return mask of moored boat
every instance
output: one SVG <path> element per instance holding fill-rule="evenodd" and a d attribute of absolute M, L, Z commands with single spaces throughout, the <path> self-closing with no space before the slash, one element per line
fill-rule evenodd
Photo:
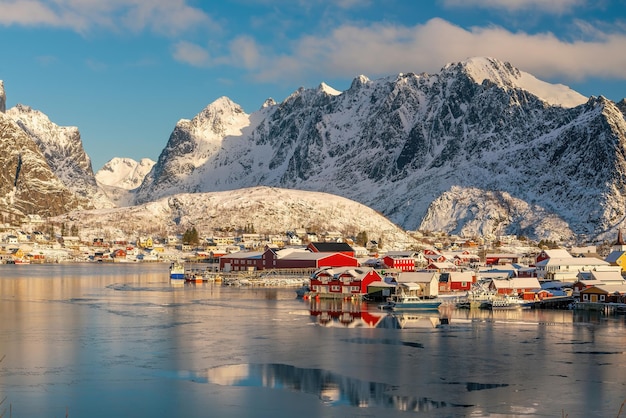
<path fill-rule="evenodd" d="M 386 303 L 379 305 L 380 310 L 381 309 L 398 311 L 396 310 L 438 310 L 438 309 L 442 302 L 440 300 L 432 299 L 425 299 L 419 296 L 415 295 L 398 294 L 392 296 L 387 299 Z"/>
<path fill-rule="evenodd" d="M 175 261 L 170 264 L 169 270 L 170 280 L 175 281 L 181 280 L 184 281 L 185 279 L 185 270 L 184 266 L 181 262 L 177 261 Z"/>
<path fill-rule="evenodd" d="M 481 309 L 502 310 L 526 309 L 530 309 L 533 305 L 533 301 L 527 301 L 520 298 L 508 295 L 501 297 L 497 297 L 491 300 L 484 302 L 480 307 Z"/>

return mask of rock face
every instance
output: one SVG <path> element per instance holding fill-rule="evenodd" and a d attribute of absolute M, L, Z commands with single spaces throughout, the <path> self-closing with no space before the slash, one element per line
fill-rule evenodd
<path fill-rule="evenodd" d="M 97 185 L 91 165 L 91 161 L 85 152 L 82 143 L 80 133 L 77 127 L 62 127 L 52 123 L 46 115 L 27 106 L 19 104 L 6 112 L 39 148 L 53 172 L 65 186 L 78 196 L 91 202 L 96 207 L 112 207 L 113 205 L 106 197 Z"/>
<path fill-rule="evenodd" d="M 40 149 L 14 120 L 4 113 L 0 113 L 0 147 L 3 151 L 0 155 L 0 211 L 5 222 L 20 220 L 24 215 L 33 214 L 44 216 L 52 216 L 62 214 L 75 209 L 88 209 L 93 207 L 88 199 L 78 196 L 63 184 L 52 171 Z"/>
<path fill-rule="evenodd" d="M 248 115 L 227 99 L 219 99 L 190 121 L 180 121 L 154 167 L 138 190 L 136 201 L 140 203 L 181 192 L 202 192 L 234 189 L 260 185 L 327 192 L 350 198 L 377 210 L 405 229 L 443 228 L 449 232 L 468 234 L 519 234 L 531 237 L 561 239 L 614 237 L 616 227 L 625 226 L 626 159 L 626 123 L 624 119 L 625 102 L 616 104 L 602 97 L 586 98 L 564 86 L 545 83 L 509 64 L 488 58 L 476 58 L 447 65 L 437 74 L 403 74 L 373 81 L 363 76 L 355 78 L 349 90 L 340 93 L 323 84 L 316 89 L 299 89 L 278 105 L 270 100 L 258 111 Z"/>

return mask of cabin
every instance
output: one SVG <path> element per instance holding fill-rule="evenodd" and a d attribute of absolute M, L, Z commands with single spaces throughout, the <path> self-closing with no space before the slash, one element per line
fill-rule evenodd
<path fill-rule="evenodd" d="M 607 290 L 603 289 L 600 285 L 594 285 L 584 289 L 580 291 L 579 297 L 581 302 L 602 303 L 607 303 L 609 294 Z"/>
<path fill-rule="evenodd" d="M 413 256 L 414 252 L 390 252 L 383 258 L 383 262 L 386 267 L 389 268 L 397 269 L 401 271 L 415 271 L 415 259 Z"/>
<path fill-rule="evenodd" d="M 518 254 L 506 253 L 493 253 L 491 254 L 486 254 L 485 261 L 485 265 L 495 265 L 510 264 L 519 263 L 519 259 L 522 257 Z"/>
<path fill-rule="evenodd" d="M 311 275 L 309 288 L 314 294 L 322 298 L 327 297 L 335 297 L 340 298 L 344 297 L 361 296 L 367 294 L 369 285 L 373 283 L 383 281 L 380 275 L 374 268 L 350 267 L 326 267 L 317 270 Z"/>
<path fill-rule="evenodd" d="M 433 262 L 429 263 L 426 267 L 426 270 L 438 272 L 449 272 L 456 271 L 457 267 L 454 263 L 446 261 L 442 261 L 444 262 Z"/>
<path fill-rule="evenodd" d="M 449 272 L 441 273 L 439 277 L 439 293 L 465 291 L 469 291 L 474 283 L 477 281 L 477 277 L 474 271 L 457 271 L 453 272 Z"/>
<path fill-rule="evenodd" d="M 405 294 L 421 296 L 429 298 L 438 296 L 439 292 L 439 273 L 432 271 L 426 271 L 422 272 L 401 272 L 397 275 L 396 280 L 398 284 L 398 287 L 402 288 Z"/>

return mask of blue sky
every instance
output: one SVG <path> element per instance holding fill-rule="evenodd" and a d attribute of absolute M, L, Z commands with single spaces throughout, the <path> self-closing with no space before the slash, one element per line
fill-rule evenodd
<path fill-rule="evenodd" d="M 403 72 L 438 72 L 446 63 L 457 62 L 473 56 L 489 56 L 503 60 L 546 81 L 565 84 L 587 96 L 604 96 L 617 102 L 626 96 L 626 0 L 230 0 L 212 1 L 169 0 L 0 0 L 0 80 L 4 80 L 8 108 L 20 102 L 43 112 L 57 125 L 79 127 L 86 152 L 90 155 L 95 172 L 112 157 L 149 158 L 156 160 L 179 118 L 192 118 L 215 99 L 226 95 L 250 113 L 258 109 L 269 96 L 280 102 L 299 87 L 315 88 L 322 81 L 341 91 L 348 88 L 353 78 L 361 74 L 373 79 Z"/>

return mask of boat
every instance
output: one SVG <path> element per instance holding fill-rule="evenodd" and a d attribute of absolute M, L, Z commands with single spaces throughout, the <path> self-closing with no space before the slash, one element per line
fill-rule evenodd
<path fill-rule="evenodd" d="M 396 294 L 389 297 L 385 303 L 379 305 L 379 308 L 385 310 L 392 310 L 396 311 L 401 310 L 438 310 L 438 309 L 442 302 L 436 299 L 425 299 L 416 295 Z"/>
<path fill-rule="evenodd" d="M 169 270 L 170 276 L 170 280 L 176 281 L 180 280 L 184 281 L 185 279 L 185 270 L 184 266 L 181 262 L 177 261 L 175 261 L 170 264 Z"/>
<path fill-rule="evenodd" d="M 522 309 L 529 309 L 533 306 L 533 302 L 524 300 L 518 297 L 507 295 L 502 296 L 504 297 L 497 297 L 491 300 L 483 302 L 480 307 L 482 309 L 500 310 L 504 310 L 509 309 L 509 310 Z"/>

